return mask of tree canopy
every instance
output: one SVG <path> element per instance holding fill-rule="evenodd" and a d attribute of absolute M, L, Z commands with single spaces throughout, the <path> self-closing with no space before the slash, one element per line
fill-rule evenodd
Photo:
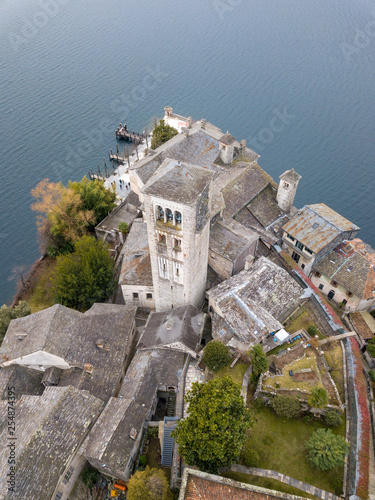
<path fill-rule="evenodd" d="M 254 423 L 253 416 L 246 407 L 240 391 L 240 387 L 230 377 L 226 376 L 221 378 L 217 378 L 204 384 L 195 383 L 186 396 L 186 400 L 189 404 L 187 417 L 179 421 L 173 434 L 179 444 L 179 451 L 189 465 L 195 465 L 205 471 L 216 473 L 219 468 L 229 466 L 237 460 L 245 441 L 247 431 Z"/>
<path fill-rule="evenodd" d="M 219 340 L 209 342 L 205 348 L 202 360 L 209 368 L 215 372 L 224 367 L 228 365 L 231 361 L 232 357 L 230 353 L 230 349 Z"/>
<path fill-rule="evenodd" d="M 165 473 L 161 469 L 151 468 L 147 465 L 144 471 L 138 470 L 130 479 L 128 484 L 127 499 L 130 500 L 166 500 L 169 488 Z"/>
<path fill-rule="evenodd" d="M 155 149 L 169 140 L 173 137 L 178 134 L 178 131 L 174 128 L 166 124 L 164 120 L 160 120 L 159 124 L 155 126 L 153 130 L 153 134 L 151 144 L 151 149 Z"/>
<path fill-rule="evenodd" d="M 313 433 L 310 439 L 306 442 L 305 446 L 309 450 L 308 459 L 311 465 L 321 471 L 326 471 L 337 467 L 344 464 L 345 457 L 349 449 L 349 445 L 342 436 L 336 435 L 329 429 L 319 429 Z"/>
<path fill-rule="evenodd" d="M 259 376 L 268 369 L 268 360 L 263 348 L 259 343 L 249 350 L 249 355 L 251 359 L 252 367 L 252 375 L 254 380 L 258 380 Z"/>
<path fill-rule="evenodd" d="M 31 192 L 36 201 L 30 207 L 38 213 L 37 220 L 38 231 L 41 239 L 42 252 L 46 251 L 50 256 L 54 257 L 59 254 L 65 254 L 72 251 L 75 243 L 79 238 L 93 230 L 96 224 L 101 220 L 114 208 L 116 195 L 114 190 L 105 189 L 103 181 L 90 181 L 85 178 L 78 182 L 70 182 L 67 188 L 61 182 L 55 183 L 51 182 L 47 179 L 42 180 Z"/>
<path fill-rule="evenodd" d="M 101 241 L 89 236 L 84 236 L 76 242 L 74 253 L 66 255 L 57 256 L 56 270 L 52 282 L 54 295 L 56 302 L 81 311 L 84 311 L 91 307 L 95 302 L 102 302 L 107 299 L 112 292 L 114 284 L 113 279 L 113 262 L 108 253 L 108 246 Z"/>
<path fill-rule="evenodd" d="M 11 320 L 14 319 L 26 316 L 31 314 L 31 310 L 25 301 L 20 301 L 18 305 L 13 308 L 9 307 L 4 304 L 0 309 L 0 345 L 5 335 L 7 330 L 7 329 Z"/>

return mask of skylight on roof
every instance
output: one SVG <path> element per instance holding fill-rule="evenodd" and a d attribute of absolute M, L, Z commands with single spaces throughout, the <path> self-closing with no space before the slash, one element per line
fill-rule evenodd
<path fill-rule="evenodd" d="M 315 222 L 312 227 L 314 228 L 312 229 L 315 229 L 319 227 L 319 224 L 316 222 Z"/>

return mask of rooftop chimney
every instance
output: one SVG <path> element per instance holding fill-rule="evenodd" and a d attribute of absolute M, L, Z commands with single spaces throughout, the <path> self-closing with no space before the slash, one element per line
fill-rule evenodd
<path fill-rule="evenodd" d="M 187 119 L 188 125 L 189 130 L 192 126 L 192 117 L 189 116 Z"/>
<path fill-rule="evenodd" d="M 205 130 L 207 121 L 205 120 L 207 119 L 202 119 L 201 122 L 201 126 L 203 130 Z"/>
<path fill-rule="evenodd" d="M 246 149 L 247 141 L 244 139 L 240 141 L 240 148 L 241 154 L 244 154 Z"/>

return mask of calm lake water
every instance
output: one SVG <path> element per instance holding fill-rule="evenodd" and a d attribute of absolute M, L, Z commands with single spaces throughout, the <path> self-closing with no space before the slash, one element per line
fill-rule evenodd
<path fill-rule="evenodd" d="M 261 155 L 260 165 L 277 180 L 284 170 L 293 167 L 302 175 L 295 202 L 298 207 L 311 203 L 324 202 L 360 226 L 362 239 L 375 246 L 375 232 L 373 228 L 375 175 L 374 116 L 375 94 L 375 8 L 369 0 L 242 0 L 140 0 L 133 2 L 126 0 L 49 0 L 0 0 L 0 152 L 1 166 L 0 231 L 1 269 L 0 303 L 11 301 L 15 284 L 7 279 L 15 265 L 30 265 L 39 255 L 34 213 L 30 209 L 30 191 L 43 177 L 56 181 L 78 180 L 97 165 L 115 144 L 114 129 L 121 120 L 133 130 L 143 131 L 155 116 L 162 117 L 164 105 L 171 105 L 177 113 L 207 119 L 240 139 L 244 138 Z"/>

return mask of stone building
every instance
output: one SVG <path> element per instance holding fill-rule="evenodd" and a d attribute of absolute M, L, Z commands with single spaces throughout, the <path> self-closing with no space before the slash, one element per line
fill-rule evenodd
<path fill-rule="evenodd" d="M 121 251 L 122 258 L 119 282 L 124 300 L 126 304 L 132 304 L 138 307 L 153 309 L 155 308 L 154 291 L 150 255 L 148 240 L 147 226 L 142 219 L 135 219 Z"/>
<path fill-rule="evenodd" d="M 252 265 L 248 271 L 243 271 L 220 284 L 207 292 L 209 309 L 212 319 L 212 335 L 237 351 L 247 352 L 250 347 L 258 343 L 262 343 L 266 351 L 277 346 L 277 341 L 268 343 L 268 336 L 283 329 L 282 323 L 303 301 L 303 289 L 286 271 L 265 257 L 261 257 Z"/>
<path fill-rule="evenodd" d="M 313 265 L 344 240 L 351 240 L 356 236 L 357 232 L 360 228 L 321 202 L 320 204 L 306 205 L 300 210 L 282 227 L 283 233 L 283 238 L 282 247 L 292 258 L 304 272 L 308 276 L 312 269 Z"/>
<path fill-rule="evenodd" d="M 8 463 L 10 448 L 4 444 L 11 442 L 7 424 L 0 427 L 0 438 L 3 445 L 0 450 L 0 498 L 10 498 L 20 500 L 46 500 L 61 498 L 61 485 L 69 480 L 71 473 L 71 462 L 79 446 L 88 433 L 91 424 L 96 418 L 100 411 L 103 402 L 87 392 L 71 387 L 47 387 L 41 396 L 24 395 L 13 407 L 15 414 L 15 446 L 16 458 L 15 493 L 8 491 L 8 483 L 11 464 Z M 9 421 L 9 401 L 0 401 L 0 421 L 4 423 Z"/>
<path fill-rule="evenodd" d="M 357 238 L 350 241 L 344 241 L 318 261 L 313 268 L 312 281 L 322 292 L 337 303 L 342 305 L 347 312 L 370 310 L 375 307 L 375 250 L 361 240 Z"/>
<path fill-rule="evenodd" d="M 3 375 L 3 370 L 8 370 L 12 367 L 22 367 L 24 372 L 16 371 L 17 379 L 24 381 L 18 386 L 17 391 L 25 390 L 25 394 L 37 394 L 45 386 L 72 386 L 87 391 L 104 401 L 117 393 L 130 360 L 130 353 L 135 343 L 135 307 L 131 305 L 95 304 L 85 314 L 63 306 L 57 305 L 22 318 L 12 320 L 9 326 L 0 349 L 1 362 L 0 369 L 0 378 L 7 378 L 10 374 Z M 30 376 L 33 371 L 40 374 L 41 378 L 34 374 Z M 29 386 L 35 383 L 35 388 Z"/>
<path fill-rule="evenodd" d="M 167 310 L 187 304 L 201 306 L 206 288 L 207 268 L 208 263 L 221 279 L 225 279 L 243 269 L 247 256 L 255 253 L 258 240 L 262 239 L 269 245 L 275 244 L 280 237 L 280 229 L 294 212 L 293 201 L 300 176 L 291 170 L 284 174 L 282 186 L 278 186 L 273 180 L 257 163 L 258 155 L 247 147 L 245 140 L 237 141 L 229 132 L 225 133 L 205 120 L 196 121 L 174 114 L 172 108 L 166 107 L 165 112 L 165 122 L 182 131 L 154 151 L 150 150 L 146 156 L 130 168 L 129 175 L 132 190 L 139 198 L 144 219 L 147 225 L 154 292 L 155 307 L 157 311 Z"/>
<path fill-rule="evenodd" d="M 203 300 L 207 277 L 208 248 L 209 244 L 211 191 L 212 173 L 202 168 L 172 160 L 166 160 L 157 172 L 144 187 L 144 218 L 147 223 L 156 311 L 160 311 L 172 309 L 186 304 L 201 305 Z"/>

